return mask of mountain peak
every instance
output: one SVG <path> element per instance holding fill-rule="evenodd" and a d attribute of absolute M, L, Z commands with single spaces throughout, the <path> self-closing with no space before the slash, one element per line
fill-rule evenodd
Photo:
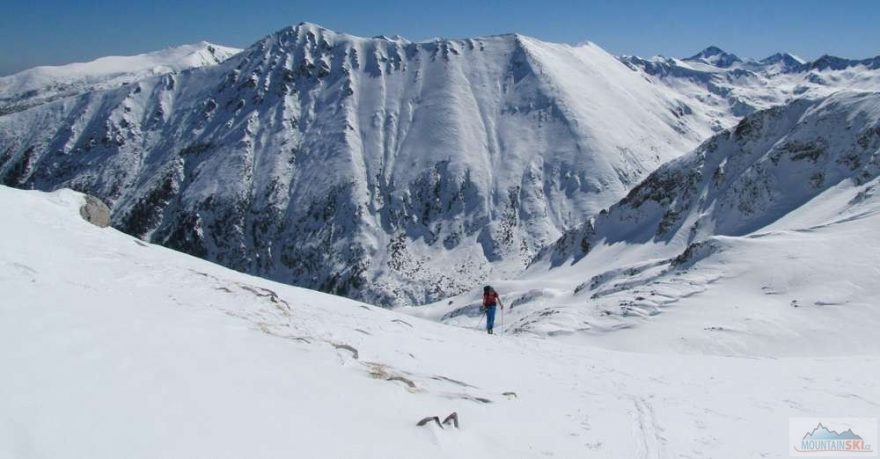
<path fill-rule="evenodd" d="M 704 57 L 716 56 L 721 55 L 727 54 L 726 52 L 717 46 L 711 45 L 706 48 L 700 52 L 697 56 Z"/>
<path fill-rule="evenodd" d="M 719 67 L 729 67 L 736 63 L 741 62 L 740 58 L 734 54 L 725 51 L 718 47 L 713 45 L 706 48 L 699 53 L 685 59 L 685 61 L 697 61 L 712 65 Z"/>
<path fill-rule="evenodd" d="M 786 52 L 778 52 L 774 54 L 765 58 L 759 62 L 767 64 L 772 64 L 780 62 L 787 63 L 792 63 L 800 65 L 805 63 L 806 61 L 799 57 L 793 54 Z"/>
<path fill-rule="evenodd" d="M 303 21 L 294 26 L 295 29 L 303 30 L 318 31 L 328 31 L 330 30 L 320 24 L 309 22 Z"/>
<path fill-rule="evenodd" d="M 821 70 L 841 70 L 855 66 L 862 65 L 870 69 L 880 69 L 880 56 L 866 59 L 858 60 L 843 58 L 836 56 L 825 54 L 816 60 L 808 64 L 810 69 Z"/>
<path fill-rule="evenodd" d="M 310 33 L 315 35 L 336 34 L 336 32 L 318 24 L 309 22 L 300 22 L 299 24 L 287 26 L 270 34 L 268 37 L 279 36 L 297 36 L 301 34 Z"/>
<path fill-rule="evenodd" d="M 841 70 L 854 65 L 855 61 L 827 54 L 824 54 L 810 64 L 810 68 L 818 70 Z"/>
<path fill-rule="evenodd" d="M 769 67 L 777 71 L 787 72 L 792 71 L 797 71 L 804 67 L 805 61 L 799 57 L 787 52 L 778 52 L 759 61 L 758 64 Z"/>

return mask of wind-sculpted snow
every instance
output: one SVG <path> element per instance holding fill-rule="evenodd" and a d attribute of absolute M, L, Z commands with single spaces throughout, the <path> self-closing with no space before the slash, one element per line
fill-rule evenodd
<path fill-rule="evenodd" d="M 593 44 L 574 47 L 547 43 L 517 35 L 413 43 L 402 39 L 356 38 L 304 23 L 271 35 L 219 65 L 141 80 L 113 91 L 95 92 L 0 117 L 0 180 L 13 186 L 48 190 L 66 186 L 96 195 L 113 207 L 113 225 L 134 235 L 242 270 L 286 282 L 386 304 L 424 302 L 469 289 L 493 272 L 518 273 L 541 247 L 620 197 L 657 165 L 689 149 L 709 134 L 710 121 L 700 113 L 684 113 L 675 95 L 650 83 Z"/>

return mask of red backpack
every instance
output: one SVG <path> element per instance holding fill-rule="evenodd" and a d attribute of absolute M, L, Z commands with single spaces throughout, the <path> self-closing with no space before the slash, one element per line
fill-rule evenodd
<path fill-rule="evenodd" d="M 488 307 L 497 304 L 498 293 L 493 290 L 488 293 L 484 294 L 483 299 L 483 305 L 484 307 Z"/>

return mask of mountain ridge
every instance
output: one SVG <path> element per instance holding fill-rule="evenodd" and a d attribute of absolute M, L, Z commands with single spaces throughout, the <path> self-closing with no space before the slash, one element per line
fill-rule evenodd
<path fill-rule="evenodd" d="M 712 234 L 742 236 L 764 227 L 804 204 L 815 194 L 844 180 L 852 179 L 861 184 L 872 180 L 880 174 L 880 166 L 872 154 L 880 138 L 878 123 L 880 108 L 880 93 L 842 93 L 817 100 L 800 99 L 789 104 L 760 112 L 745 118 L 733 129 L 710 138 L 694 151 L 661 166 L 618 203 L 598 215 L 596 220 L 563 237 L 551 251 L 556 253 L 552 264 L 558 265 L 572 257 L 576 259 L 590 252 L 580 248 L 594 246 L 599 238 L 607 238 L 608 242 L 664 240 L 685 236 L 689 243 Z M 835 125 L 844 115 L 834 112 L 840 105 L 856 113 L 844 118 L 859 118 L 857 134 L 832 137 Z M 600 228 L 615 218 L 620 223 L 631 218 L 640 219 L 629 226 L 636 230 L 629 232 Z M 582 238 L 573 250 L 559 259 L 559 249 L 572 239 L 575 232 Z M 808 168 L 810 172 L 772 172 L 782 170 L 781 162 L 795 168 Z M 784 174 L 806 179 L 806 183 L 785 183 Z M 637 212 L 642 206 L 656 207 L 659 212 Z M 758 185 L 755 174 L 760 174 L 770 185 Z M 689 218 L 690 213 L 701 212 L 697 208 L 710 213 Z M 852 130 L 854 122 L 850 120 L 845 130 Z M 736 215 L 723 215 L 722 208 Z M 728 201 L 723 204 L 717 203 L 715 199 Z M 735 155 L 731 149 L 742 152 Z M 717 189 L 708 192 L 705 187 Z M 630 239 L 635 232 L 637 239 Z"/>
<path fill-rule="evenodd" d="M 113 90 L 92 92 L 0 117 L 0 176 L 5 184 L 43 189 L 70 187 L 102 197 L 113 207 L 113 225 L 134 235 L 244 271 L 291 283 L 384 304 L 424 303 L 467 290 L 475 283 L 520 272 L 541 248 L 622 196 L 657 166 L 686 152 L 713 133 L 734 125 L 741 115 L 794 94 L 765 94 L 749 86 L 751 99 L 742 99 L 714 83 L 725 75 L 677 67 L 676 60 L 661 64 L 679 73 L 665 75 L 648 70 L 650 62 L 621 60 L 591 43 L 578 46 L 548 43 L 518 34 L 414 43 L 401 39 L 355 37 L 306 23 L 275 31 L 220 64 L 147 78 Z M 816 93 L 848 85 L 815 82 Z M 710 98 L 701 95 L 703 85 L 715 88 Z"/>
<path fill-rule="evenodd" d="M 208 65 L 215 65 L 238 53 L 239 49 L 222 46 L 203 41 L 197 43 L 168 47 L 161 50 L 129 56 L 107 56 L 88 61 L 52 66 L 40 66 L 27 69 L 11 75 L 0 77 L 0 115 L 20 111 L 65 97 L 69 97 L 92 91 L 107 89 L 124 85 L 152 76 L 176 72 Z"/>
<path fill-rule="evenodd" d="M 675 95 L 656 90 L 599 47 L 549 44 L 519 35 L 415 43 L 357 38 L 308 24 L 278 30 L 219 65 L 144 80 L 110 92 L 89 94 L 51 106 L 55 112 L 32 110 L 0 118 L 0 142 L 11 146 L 1 167 L 5 183 L 23 187 L 51 188 L 69 186 L 99 195 L 113 206 L 114 224 L 130 233 L 240 269 L 341 294 L 366 295 L 377 302 L 423 302 L 463 288 L 496 268 L 517 271 L 541 245 L 618 196 L 656 165 L 694 144 L 709 131 L 703 118 L 678 115 Z M 457 253 L 458 265 L 450 274 L 438 254 Z M 30 136 L 35 122 L 51 135 Z M 586 92 L 596 94 L 587 101 L 575 96 Z M 99 162 L 80 162 L 90 156 L 104 158 Z"/>

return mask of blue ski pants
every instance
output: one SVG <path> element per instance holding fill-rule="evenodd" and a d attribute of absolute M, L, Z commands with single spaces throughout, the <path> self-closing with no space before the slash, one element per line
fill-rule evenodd
<path fill-rule="evenodd" d="M 493 304 L 487 307 L 486 310 L 487 326 L 487 330 L 492 330 L 494 327 L 495 316 L 496 310 L 496 305 Z"/>

